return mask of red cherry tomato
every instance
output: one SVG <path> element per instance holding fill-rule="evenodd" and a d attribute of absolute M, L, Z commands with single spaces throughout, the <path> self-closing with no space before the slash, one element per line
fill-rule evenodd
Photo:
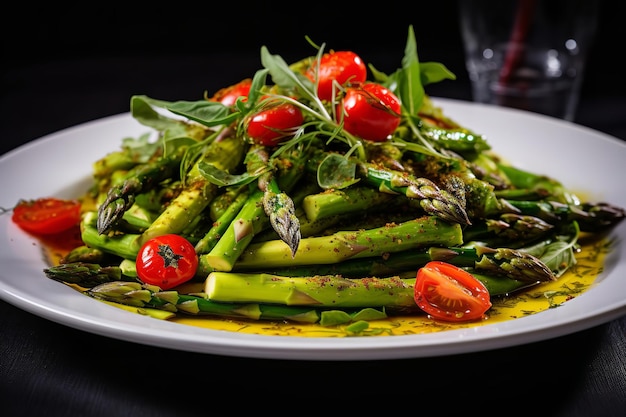
<path fill-rule="evenodd" d="M 20 200 L 17 205 L 13 210 L 12 221 L 23 230 L 33 234 L 44 235 L 56 234 L 67 230 L 79 224 L 81 219 L 81 203 L 76 200 L 69 200 L 45 197 L 33 200 Z"/>
<path fill-rule="evenodd" d="M 418 271 L 415 286 L 415 301 L 420 308 L 435 319 L 454 322 L 479 320 L 492 305 L 489 293 L 485 286 L 468 272 L 454 265 L 439 261 L 433 261 L 428 263 Z"/>
<path fill-rule="evenodd" d="M 316 78 L 319 80 L 317 93 L 319 98 L 323 100 L 332 100 L 333 81 L 336 81 L 339 85 L 343 86 L 348 83 L 352 84 L 365 82 L 367 75 L 367 69 L 365 64 L 358 55 L 350 51 L 338 51 L 324 54 L 323 54 L 319 63 L 319 71 Z M 315 82 L 317 63 L 315 61 L 305 74 L 311 81 Z"/>
<path fill-rule="evenodd" d="M 219 90 L 208 100 L 219 102 L 226 106 L 231 106 L 235 104 L 236 100 L 240 97 L 248 97 L 252 81 L 251 79 L 244 79 L 238 83 L 228 87 Z"/>
<path fill-rule="evenodd" d="M 193 245 L 186 239 L 180 235 L 172 234 L 167 234 L 150 239 L 141 247 L 136 258 L 136 268 L 139 279 L 145 283 L 157 286 L 164 290 L 170 289 L 190 280 L 196 273 L 198 262 L 198 258 Z"/>
<path fill-rule="evenodd" d="M 345 95 L 337 108 L 338 117 L 343 119 L 344 129 L 350 133 L 363 139 L 378 142 L 384 141 L 396 130 L 400 123 L 401 104 L 397 96 L 385 87 L 377 83 L 368 82 L 354 87 L 347 88 Z"/>
<path fill-rule="evenodd" d="M 267 146 L 274 146 L 292 136 L 297 128 L 303 124 L 304 118 L 300 109 L 296 106 L 290 103 L 281 103 L 267 108 L 252 115 L 246 120 L 246 126 L 245 130 L 247 135 L 254 143 Z"/>

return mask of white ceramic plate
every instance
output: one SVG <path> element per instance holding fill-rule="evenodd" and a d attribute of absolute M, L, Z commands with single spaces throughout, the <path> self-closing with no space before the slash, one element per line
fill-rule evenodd
<path fill-rule="evenodd" d="M 315 338 L 249 335 L 187 326 L 133 314 L 96 301 L 45 277 L 42 270 L 47 266 L 42 258 L 41 247 L 11 223 L 9 213 L 0 217 L 0 298 L 24 310 L 55 322 L 85 331 L 133 342 L 188 351 L 235 356 L 280 359 L 333 360 L 389 359 L 446 355 L 499 348 L 547 339 L 583 330 L 609 321 L 626 314 L 626 221 L 614 230 L 617 247 L 607 259 L 604 271 L 594 286 L 583 294 L 557 308 L 507 322 L 428 334 L 384 337 Z M 604 134 L 567 122 L 521 111 L 452 100 L 436 99 L 447 115 L 477 132 L 485 133 L 494 150 L 518 166 L 555 177 L 571 189 L 584 191 L 588 201 L 606 201 L 626 208 L 623 180 L 626 176 L 626 143 Z M 118 149 L 124 137 L 137 137 L 148 130 L 125 113 L 70 128 L 29 143 L 2 156 L 0 162 L 0 207 L 12 207 L 18 200 L 50 196 L 70 198 L 82 194 L 90 184 L 92 163 L 107 153 Z"/>

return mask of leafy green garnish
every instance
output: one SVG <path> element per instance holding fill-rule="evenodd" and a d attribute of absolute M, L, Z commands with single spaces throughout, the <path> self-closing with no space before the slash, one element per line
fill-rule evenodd
<path fill-rule="evenodd" d="M 556 236 L 556 241 L 552 243 L 548 244 L 541 243 L 524 249 L 524 251 L 540 259 L 546 266 L 552 270 L 556 277 L 562 276 L 566 271 L 577 263 L 575 255 L 575 249 L 577 245 L 577 241 L 580 231 L 578 223 L 575 220 L 567 225 L 567 229 Z"/>
<path fill-rule="evenodd" d="M 260 56 L 263 67 L 255 73 L 247 100 L 239 99 L 234 106 L 227 106 L 209 100 L 168 102 L 143 96 L 133 96 L 132 103 L 133 115 L 137 120 L 166 134 L 167 140 L 178 140 L 170 145 L 170 149 L 181 143 L 178 139 L 185 137 L 188 128 L 176 116 L 193 121 L 208 128 L 236 126 L 238 132 L 243 131 L 244 121 L 247 116 L 276 101 L 288 102 L 299 107 L 305 115 L 307 121 L 292 139 L 275 148 L 272 158 L 304 141 L 325 138 L 327 143 L 334 141 L 343 142 L 349 149 L 344 155 L 338 154 L 322 162 L 319 167 L 317 177 L 321 188 L 343 188 L 358 182 L 354 162 L 349 162 L 349 157 L 354 153 L 359 160 L 367 160 L 366 148 L 361 140 L 343 129 L 340 116 L 334 114 L 334 105 L 328 105 L 320 100 L 316 92 L 316 84 L 302 73 L 302 68 L 312 62 L 319 62 L 324 51 L 324 44 L 317 49 L 317 54 L 290 65 L 279 55 L 271 54 L 266 46 L 261 47 Z M 424 85 L 456 77 L 443 64 L 431 62 L 423 63 L 419 62 L 413 26 L 409 26 L 401 67 L 388 76 L 369 65 L 375 80 L 391 89 L 401 101 L 403 122 L 420 142 L 408 142 L 401 138 L 393 137 L 391 143 L 405 150 L 441 157 L 446 157 L 436 150 L 428 139 L 421 135 L 419 127 L 421 123 L 418 113 L 425 100 Z M 212 182 L 228 184 L 244 183 L 254 178 L 236 177 L 226 173 L 217 174 L 213 168 L 205 167 L 201 174 Z M 187 168 L 200 157 L 200 147 L 190 146 L 190 155 L 185 155 L 183 167 Z M 274 84 L 267 84 L 268 74 Z M 154 111 L 161 108 L 164 112 Z"/>
<path fill-rule="evenodd" d="M 355 178 L 356 174 L 356 164 L 352 161 L 344 156 L 332 153 L 324 158 L 319 165 L 317 172 L 317 180 L 319 185 L 324 189 L 343 189 L 359 181 L 360 180 Z"/>

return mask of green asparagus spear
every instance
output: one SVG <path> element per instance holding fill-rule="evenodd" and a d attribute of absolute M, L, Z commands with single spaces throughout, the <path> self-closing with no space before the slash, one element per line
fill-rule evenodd
<path fill-rule="evenodd" d="M 511 247 L 519 248 L 544 237 L 553 232 L 555 225 L 549 223 L 537 217 L 528 215 L 522 215 L 511 213 L 506 213 L 496 218 L 485 219 L 481 221 L 475 221 L 473 225 L 465 229 L 463 233 L 465 242 L 478 241 L 488 241 L 492 246 L 496 244 Z"/>
<path fill-rule="evenodd" d="M 103 283 L 122 280 L 127 281 L 137 281 L 132 277 L 127 277 L 123 275 L 121 269 L 117 266 L 101 266 L 97 264 L 82 262 L 73 262 L 75 263 L 62 264 L 45 268 L 44 272 L 47 277 L 60 282 L 77 284 L 85 288 L 91 288 Z"/>
<path fill-rule="evenodd" d="M 310 195 L 319 193 L 320 190 L 317 184 L 307 180 L 299 181 L 298 188 L 292 191 L 293 195 L 292 200 L 296 206 L 295 213 L 299 220 L 301 237 L 309 237 L 318 234 L 323 234 L 323 231 L 335 225 L 343 219 L 353 219 L 355 214 L 351 213 L 324 218 L 313 222 L 309 221 L 302 206 L 303 199 Z M 271 228 L 267 228 L 255 235 L 254 242 L 258 242 L 271 240 L 280 239 L 277 233 Z"/>
<path fill-rule="evenodd" d="M 456 154 L 446 151 L 445 157 L 412 153 L 411 158 L 404 160 L 404 169 L 416 176 L 427 178 L 434 182 L 455 196 L 463 206 L 467 215 L 471 219 L 478 219 L 510 210 L 495 193 L 495 189 L 509 184 L 506 180 L 501 178 L 492 172 L 488 174 L 479 170 L 469 161 Z M 499 174 L 501 172 L 496 168 L 492 168 Z M 479 158 L 474 156 L 473 161 Z"/>
<path fill-rule="evenodd" d="M 284 192 L 279 189 L 275 181 L 270 181 L 265 189 L 263 197 L 263 207 L 273 229 L 277 232 L 280 239 L 288 245 L 293 256 L 295 256 L 301 237 L 299 220 L 295 214 L 295 207 L 290 197 Z"/>
<path fill-rule="evenodd" d="M 525 252 L 505 248 L 503 249 L 497 249 L 493 256 L 484 256 L 475 264 L 475 268 L 493 275 L 503 275 L 522 282 L 534 282 L 555 281 L 556 277 L 554 273 L 549 267 L 534 256 Z"/>
<path fill-rule="evenodd" d="M 539 175 L 500 163 L 493 156 L 483 153 L 469 161 L 458 158 L 443 159 L 428 155 L 416 155 L 411 166 L 411 171 L 416 171 L 429 178 L 434 178 L 438 183 L 447 184 L 455 178 L 461 181 L 460 185 L 448 188 L 465 189 L 466 212 L 471 219 L 496 219 L 500 216 L 534 216 L 553 226 L 574 220 L 578 221 L 582 231 L 596 231 L 612 227 L 621 221 L 625 215 L 624 209 L 605 203 L 581 203 L 575 195 L 565 189 L 560 182 L 548 177 Z M 538 232 L 536 221 L 531 220 L 532 228 Z M 489 176 L 489 181 L 479 180 L 478 176 Z M 521 224 L 517 224 L 517 231 L 521 231 Z M 480 168 L 475 168 L 479 161 Z"/>
<path fill-rule="evenodd" d="M 81 245 L 71 250 L 60 259 L 59 263 L 63 264 L 66 263 L 83 262 L 95 264 L 102 263 L 107 256 L 106 252 L 96 248 L 90 247 L 86 245 Z"/>
<path fill-rule="evenodd" d="M 230 270 L 242 252 L 249 244 L 253 237 L 262 230 L 269 223 L 263 209 L 262 201 L 264 193 L 257 188 L 252 190 L 240 210 L 235 217 L 227 226 L 217 241 L 212 243 L 212 247 L 209 252 L 200 254 L 199 259 L 198 274 L 206 276 L 211 270 Z M 286 245 L 281 239 L 281 244 Z"/>
<path fill-rule="evenodd" d="M 367 230 L 349 231 L 338 232 L 332 235 L 306 238 L 301 240 L 296 256 L 292 257 L 290 252 L 281 241 L 269 241 L 250 244 L 237 261 L 237 268 L 246 270 L 300 265 L 327 264 L 339 262 L 352 258 L 356 259 L 373 256 L 381 256 L 388 253 L 436 245 L 445 246 L 454 246 L 462 244 L 462 229 L 458 223 L 449 223 L 432 216 L 426 216 L 398 224 L 391 224 L 381 227 Z"/>
<path fill-rule="evenodd" d="M 200 255 L 210 252 L 214 247 L 234 220 L 236 216 L 249 198 L 249 193 L 246 188 L 237 194 L 227 209 L 223 211 L 221 215 L 213 224 L 207 233 L 196 243 L 195 248 L 197 254 Z"/>
<path fill-rule="evenodd" d="M 432 247 L 420 250 L 411 249 L 406 251 L 390 253 L 383 256 L 352 259 L 333 264 L 324 264 L 297 266 L 290 266 L 282 268 L 265 268 L 264 272 L 280 275 L 291 276 L 339 275 L 350 278 L 399 275 L 404 272 L 414 275 L 420 267 L 431 261 L 442 261 L 461 267 L 470 267 L 479 272 L 492 276 L 501 276 L 511 279 L 526 282 L 546 282 L 555 280 L 554 273 L 539 259 L 526 253 L 508 248 L 491 248 L 478 245 L 462 247 Z"/>
<path fill-rule="evenodd" d="M 247 193 L 250 189 L 244 184 L 236 184 L 238 185 L 224 187 L 223 191 L 210 202 L 208 209 L 209 216 L 212 222 L 216 221 L 228 211 L 232 210 L 232 206 L 235 201 L 239 199 L 241 194 Z"/>
<path fill-rule="evenodd" d="M 397 277 L 383 278 L 371 278 L 349 279 L 338 276 L 287 277 L 261 273 L 252 273 L 248 274 L 228 272 L 212 272 L 207 278 L 205 285 L 205 292 L 210 300 L 218 302 L 253 302 L 258 303 L 326 307 L 340 308 L 351 307 L 379 307 L 415 309 L 413 284 L 415 280 L 404 280 Z"/>
<path fill-rule="evenodd" d="M 402 278 L 398 276 L 355 278 L 347 278 L 340 275 L 318 275 L 302 277 L 294 277 L 263 273 L 211 272 L 205 282 L 205 293 L 210 300 L 217 302 L 225 302 L 244 303 L 248 302 L 274 305 L 305 306 L 342 309 L 346 308 L 382 307 L 395 312 L 413 313 L 417 312 L 414 296 L 414 286 L 416 278 Z M 472 268 L 468 268 L 469 272 L 484 283 L 491 296 L 506 295 L 524 288 L 538 284 L 538 281 L 513 279 L 502 276 L 491 276 L 476 272 Z"/>
<path fill-rule="evenodd" d="M 516 208 L 523 214 L 535 216 L 553 224 L 576 221 L 579 225 L 582 231 L 597 232 L 614 227 L 626 218 L 626 211 L 622 208 L 605 202 L 597 203 L 588 202 L 579 204 L 568 204 L 555 201 L 526 201 L 508 200 L 509 203 Z"/>
<path fill-rule="evenodd" d="M 95 298 L 131 306 L 155 308 L 192 315 L 210 315 L 223 317 L 258 320 L 288 320 L 303 323 L 317 323 L 320 318 L 320 313 L 316 309 L 291 306 L 269 305 L 263 305 L 256 303 L 219 303 L 198 295 L 189 295 L 181 294 L 176 291 L 162 291 L 157 287 L 149 286 L 134 282 L 115 281 L 101 284 L 89 289 L 86 293 Z"/>
<path fill-rule="evenodd" d="M 511 182 L 504 172 L 500 169 L 493 153 L 491 152 L 483 152 L 476 155 L 470 160 L 466 160 L 470 170 L 477 178 L 493 186 L 495 190 L 505 189 L 512 186 Z"/>
<path fill-rule="evenodd" d="M 342 215 L 348 215 L 354 213 L 361 213 L 373 208 L 383 206 L 391 201 L 396 196 L 386 193 L 382 193 L 374 189 L 367 187 L 354 186 L 341 190 L 329 190 L 306 196 L 302 202 L 302 206 L 308 220 L 312 222 L 324 218 L 339 214 Z"/>
<path fill-rule="evenodd" d="M 422 105 L 419 109 L 419 114 L 421 121 L 419 128 L 420 134 L 427 139 L 436 147 L 443 150 L 450 150 L 463 155 L 472 155 L 490 150 L 491 148 L 484 136 L 471 131 L 446 115 L 441 107 L 435 106 L 432 100 L 429 96 L 425 95 L 423 100 Z"/>
<path fill-rule="evenodd" d="M 232 269 L 235 263 L 245 249 L 250 243 L 256 234 L 270 226 L 270 222 L 263 203 L 265 192 L 255 184 L 251 184 L 251 192 L 240 211 L 208 254 L 199 255 L 198 275 L 205 275 L 214 270 L 228 271 Z M 277 164 L 277 184 L 283 189 L 289 191 L 294 187 L 303 176 L 303 170 L 307 153 L 297 150 L 292 153 L 283 153 L 280 159 L 273 162 Z M 280 239 L 280 246 L 284 249 L 288 249 L 291 255 L 293 248 Z"/>
<path fill-rule="evenodd" d="M 143 134 L 137 138 L 123 138 L 121 146 L 119 150 L 109 153 L 93 163 L 93 178 L 98 184 L 102 181 L 107 184 L 113 174 L 120 171 L 127 171 L 139 165 L 147 163 L 152 160 L 157 156 L 161 154 L 162 148 L 161 140 L 151 141 L 153 133 L 149 132 Z"/>
<path fill-rule="evenodd" d="M 119 171 L 126 171 L 140 164 L 135 155 L 125 150 L 119 150 L 108 154 L 96 161 L 93 165 L 93 176 L 96 181 L 110 179 L 114 172 Z"/>
<path fill-rule="evenodd" d="M 182 156 L 181 152 L 174 155 L 166 157 L 162 157 L 152 162 L 140 166 L 139 169 L 129 172 L 127 179 L 120 185 L 112 186 L 109 190 L 105 199 L 99 206 L 97 228 L 100 234 L 108 233 L 116 225 L 127 210 L 134 204 L 136 195 L 156 187 L 162 181 L 174 178 L 177 173 Z"/>
<path fill-rule="evenodd" d="M 118 223 L 123 215 L 133 204 L 137 195 L 144 193 L 155 188 L 163 181 L 173 181 L 178 175 L 180 164 L 189 148 L 201 145 L 203 140 L 213 140 L 220 133 L 211 131 L 204 127 L 181 120 L 177 120 L 163 117 L 143 101 L 138 99 L 132 99 L 131 104 L 133 115 L 138 121 L 159 130 L 159 139 L 153 143 L 149 141 L 149 134 L 144 135 L 137 139 L 125 139 L 121 151 L 110 155 L 117 154 L 121 152 L 134 160 L 135 164 L 120 183 L 111 182 L 106 197 L 100 203 L 99 209 L 98 230 L 103 234 L 111 231 L 114 226 Z M 112 172 L 111 162 L 122 162 L 108 155 L 94 165 L 94 177 L 97 181 L 106 172 L 114 173 L 118 170 Z M 206 138 L 209 133 L 212 137 Z"/>
<path fill-rule="evenodd" d="M 269 219 L 271 225 L 282 241 L 286 243 L 294 254 L 295 254 L 301 238 L 299 221 L 295 213 L 295 205 L 289 196 L 279 188 L 274 170 L 267 170 L 259 176 L 257 183 L 259 188 L 263 193 L 262 201 L 264 210 Z M 246 163 L 250 171 L 254 172 L 262 169 L 270 165 L 268 148 L 257 144 L 251 146 L 246 156 Z"/>
<path fill-rule="evenodd" d="M 445 190 L 440 188 L 433 182 L 427 178 L 419 177 L 415 177 L 407 173 L 385 169 L 381 169 L 373 164 L 363 162 L 358 164 L 362 176 L 366 182 L 376 187 L 382 192 L 405 195 L 410 198 L 418 199 L 422 208 L 426 213 L 437 216 L 445 220 L 465 225 L 471 224 L 464 207 L 455 196 Z"/>
<path fill-rule="evenodd" d="M 563 186 L 561 182 L 547 176 L 530 172 L 526 170 L 506 164 L 500 163 L 497 165 L 501 171 L 506 174 L 507 178 L 511 181 L 512 187 L 496 191 L 499 197 L 511 200 L 529 200 L 548 199 L 565 204 L 577 204 L 579 199 Z"/>
<path fill-rule="evenodd" d="M 423 123 L 420 127 L 420 131 L 422 135 L 430 140 L 440 148 L 450 150 L 460 154 L 479 153 L 491 149 L 484 136 L 472 132 L 466 128 L 457 126 L 448 126 L 444 127 L 438 126 L 434 126 Z"/>
<path fill-rule="evenodd" d="M 171 233 L 179 233 L 187 226 L 205 209 L 218 190 L 218 186 L 203 176 L 200 171 L 200 164 L 210 164 L 224 171 L 229 171 L 235 168 L 242 160 L 244 147 L 240 137 L 228 136 L 209 144 L 202 158 L 195 163 L 186 177 L 186 186 L 182 191 L 167 207 L 146 231 L 142 232 L 141 243 L 145 242 L 153 237 Z"/>
<path fill-rule="evenodd" d="M 171 317 L 155 314 L 159 311 L 173 314 L 180 313 L 191 316 L 212 316 L 225 318 L 272 321 L 288 321 L 298 323 L 311 324 L 316 323 L 325 327 L 353 323 L 359 323 L 387 318 L 385 308 L 377 309 L 369 307 L 352 309 L 319 308 L 311 306 L 292 306 L 251 303 L 218 303 L 210 300 L 202 293 L 191 295 L 181 294 L 173 290 L 161 291 L 157 288 L 145 285 L 139 286 L 135 283 L 117 281 L 101 284 L 87 291 L 86 294 L 107 303 L 118 306 L 136 307 L 156 318 L 166 319 Z"/>
<path fill-rule="evenodd" d="M 102 251 L 111 254 L 127 259 L 135 259 L 141 246 L 141 234 L 125 233 L 105 235 L 99 233 L 96 226 L 98 215 L 95 211 L 86 212 L 81 223 L 81 238 L 85 245 Z"/>
<path fill-rule="evenodd" d="M 462 201 L 459 201 L 458 196 L 442 189 L 431 180 L 425 177 L 417 177 L 406 171 L 393 170 L 371 162 L 362 161 L 352 157 L 348 158 L 337 156 L 328 152 L 316 152 L 307 165 L 308 170 L 317 174 L 319 180 L 333 184 L 341 182 L 343 190 L 357 181 L 356 176 L 363 180 L 364 184 L 374 188 L 381 192 L 396 195 L 402 195 L 419 202 L 420 208 L 428 214 L 435 215 L 447 221 L 467 225 L 471 224 Z M 323 188 L 329 188 L 328 184 Z M 351 172 L 353 167 L 355 172 Z M 329 181 L 331 177 L 336 177 Z"/>

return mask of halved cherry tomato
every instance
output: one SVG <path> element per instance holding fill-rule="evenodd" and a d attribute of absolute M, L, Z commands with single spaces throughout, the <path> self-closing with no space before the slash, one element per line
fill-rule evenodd
<path fill-rule="evenodd" d="M 318 97 L 323 100 L 332 100 L 333 81 L 342 86 L 347 84 L 360 83 L 365 82 L 367 75 L 367 69 L 365 64 L 362 60 L 356 53 L 349 51 L 338 51 L 324 54 L 323 54 L 319 63 L 319 72 L 317 73 L 318 85 Z M 305 74 L 311 81 L 315 82 L 317 63 L 316 61 L 307 70 Z"/>
<path fill-rule="evenodd" d="M 385 140 L 396 130 L 400 123 L 401 104 L 396 95 L 385 87 L 377 83 L 369 82 L 356 86 L 347 88 L 345 95 L 336 110 L 339 119 L 343 118 L 344 129 L 354 135 L 366 140 L 381 142 Z"/>
<path fill-rule="evenodd" d="M 70 200 L 47 197 L 31 200 L 20 200 L 17 205 L 13 210 L 12 221 L 22 229 L 33 234 L 44 235 L 56 234 L 67 230 L 79 224 L 81 219 L 81 203 L 77 200 Z"/>
<path fill-rule="evenodd" d="M 438 261 L 431 261 L 418 270 L 414 291 L 416 303 L 421 309 L 435 319 L 456 322 L 477 320 L 483 317 L 486 311 L 492 306 L 489 293 L 483 283 L 474 277 L 467 271 L 449 263 Z"/>
<path fill-rule="evenodd" d="M 254 143 L 267 146 L 274 146 L 294 135 L 295 131 L 303 124 L 304 118 L 301 110 L 296 106 L 290 103 L 281 103 L 267 108 L 249 116 L 245 123 L 245 130 L 247 135 Z"/>
<path fill-rule="evenodd" d="M 228 87 L 223 88 L 217 91 L 209 100 L 219 102 L 226 106 L 231 106 L 235 104 L 236 100 L 240 97 L 248 98 L 249 93 L 252 82 L 252 79 L 244 79 L 238 83 Z"/>
<path fill-rule="evenodd" d="M 157 286 L 164 290 L 170 289 L 190 280 L 196 273 L 198 262 L 198 258 L 193 245 L 186 239 L 180 235 L 172 234 L 168 234 L 152 238 L 144 243 L 140 249 L 136 258 L 136 269 L 139 279 L 145 283 Z"/>

